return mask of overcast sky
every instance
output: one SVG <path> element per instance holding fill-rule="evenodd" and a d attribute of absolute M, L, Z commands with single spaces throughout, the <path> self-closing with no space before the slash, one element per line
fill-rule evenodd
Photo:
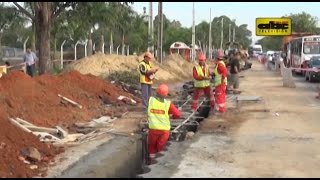
<path fill-rule="evenodd" d="M 220 15 L 225 15 L 232 19 L 236 20 L 237 25 L 248 24 L 248 29 L 252 31 L 254 41 L 262 37 L 255 37 L 255 19 L 258 17 L 280 17 L 292 13 L 300 13 L 304 11 L 314 16 L 320 17 L 320 2 L 195 2 L 195 23 L 197 24 L 204 20 L 205 21 L 209 22 L 210 16 L 210 7 L 212 12 L 212 18 L 222 16 Z M 164 13 L 168 19 L 173 20 L 177 20 L 181 22 L 182 26 L 188 27 L 192 27 L 192 10 L 193 2 L 163 2 L 163 9 Z M 147 12 L 148 14 L 149 2 L 134 2 L 133 9 L 140 13 L 143 13 L 143 7 L 147 7 Z M 158 2 L 153 2 L 153 16 L 157 15 L 158 9 Z"/>

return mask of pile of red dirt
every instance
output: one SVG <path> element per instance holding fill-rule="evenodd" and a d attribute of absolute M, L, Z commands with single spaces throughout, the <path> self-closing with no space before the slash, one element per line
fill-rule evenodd
<path fill-rule="evenodd" d="M 41 169 L 47 166 L 49 162 L 53 159 L 55 155 L 63 151 L 63 149 L 58 148 L 39 142 L 39 139 L 35 136 L 29 133 L 27 133 L 10 124 L 5 117 L 6 112 L 3 111 L 3 109 L 0 109 L 1 116 L 0 119 L 0 125 L 1 129 L 0 134 L 0 178 L 22 178 L 38 176 L 45 176 L 46 174 L 45 169 Z M 41 153 L 42 159 L 40 162 L 35 162 L 31 165 L 37 165 L 37 169 L 30 169 L 31 164 L 26 164 L 23 160 L 24 157 L 21 151 L 27 147 L 32 147 L 37 149 Z"/>
<path fill-rule="evenodd" d="M 112 113 L 106 104 L 111 104 L 118 107 L 117 109 L 121 112 L 122 107 L 129 102 L 119 101 L 117 98 L 121 95 L 134 99 L 140 105 L 141 100 L 128 93 L 108 82 L 92 75 L 83 75 L 76 71 L 69 72 L 56 76 L 46 74 L 35 78 L 32 78 L 25 74 L 19 71 L 15 71 L 3 76 L 0 80 L 0 125 L 1 129 L 0 134 L 0 177 L 31 177 L 39 174 L 39 170 L 47 164 L 57 153 L 61 152 L 61 150 L 42 143 L 34 135 L 26 133 L 9 123 L 8 118 L 10 117 L 14 118 L 19 117 L 36 125 L 47 127 L 60 126 L 67 128 L 76 122 L 90 121 L 94 118 L 106 115 L 110 115 Z M 21 160 L 21 150 L 28 147 L 35 147 L 45 157 L 43 161 L 37 163 L 38 168 L 33 170 Z M 67 103 L 62 103 L 61 99 L 58 94 L 68 98 L 82 105 L 82 109 Z"/>
<path fill-rule="evenodd" d="M 127 103 L 116 99 L 121 95 L 123 95 L 133 99 L 139 103 L 141 100 L 128 93 L 108 82 L 92 75 L 83 75 L 76 71 L 73 71 L 57 76 L 46 74 L 38 77 L 34 79 L 21 72 L 15 71 L 1 78 L 0 83 L 3 86 L 0 89 L 0 95 L 4 97 L 0 103 L 0 108 L 5 110 L 11 117 L 18 117 L 40 126 L 50 127 L 58 125 L 64 127 L 68 127 L 76 122 L 89 121 L 93 118 L 99 117 L 105 115 L 111 115 L 111 111 L 106 108 L 106 104 L 112 104 L 118 106 L 124 105 Z M 61 99 L 58 94 L 68 98 L 82 105 L 82 109 L 79 108 L 67 103 L 61 103 Z"/>

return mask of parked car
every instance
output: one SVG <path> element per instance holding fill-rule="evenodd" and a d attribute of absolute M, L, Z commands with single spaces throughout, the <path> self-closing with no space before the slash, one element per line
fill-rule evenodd
<path fill-rule="evenodd" d="M 313 69 L 310 71 L 306 71 L 305 73 L 305 77 L 306 81 L 314 82 L 316 81 L 320 81 L 320 56 L 313 56 L 308 63 L 307 66 L 309 69 Z"/>

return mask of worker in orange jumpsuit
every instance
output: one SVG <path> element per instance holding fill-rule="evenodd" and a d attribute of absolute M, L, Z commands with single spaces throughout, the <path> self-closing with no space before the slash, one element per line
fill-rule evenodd
<path fill-rule="evenodd" d="M 210 80 L 212 76 L 212 74 L 209 70 L 209 68 L 207 64 L 206 63 L 206 59 L 205 55 L 201 53 L 198 58 L 199 64 L 195 65 L 193 69 L 194 87 L 193 100 L 192 105 L 191 107 L 193 112 L 197 111 L 198 105 L 198 101 L 203 92 L 210 102 L 211 107 L 213 110 L 214 106 L 214 98 L 211 93 L 211 85 Z"/>
<path fill-rule="evenodd" d="M 215 96 L 216 109 L 219 113 L 217 114 L 222 114 L 226 112 L 226 98 L 227 80 L 228 70 L 223 60 L 224 54 L 222 50 L 218 50 L 217 52 L 216 59 L 216 65 L 214 73 L 215 89 L 215 93 L 214 98 Z"/>
<path fill-rule="evenodd" d="M 176 108 L 174 104 L 168 100 L 165 99 L 169 92 L 168 85 L 162 84 L 157 88 L 157 92 L 156 96 L 151 96 L 149 100 L 148 109 L 148 124 L 149 128 L 148 133 L 148 146 L 149 160 L 146 164 L 153 164 L 156 157 L 156 154 L 163 150 L 169 138 L 171 126 L 170 122 L 170 118 L 169 114 L 172 114 L 172 119 L 176 119 L 180 118 L 181 114 L 180 109 Z"/>

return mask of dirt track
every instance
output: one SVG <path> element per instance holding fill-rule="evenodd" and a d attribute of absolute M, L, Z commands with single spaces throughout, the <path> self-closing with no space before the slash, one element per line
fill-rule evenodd
<path fill-rule="evenodd" d="M 300 81 L 296 89 L 291 89 L 282 87 L 282 80 L 278 73 L 267 71 L 265 67 L 255 62 L 252 69 L 244 73 L 245 78 L 242 77 L 240 87 L 245 91 L 240 95 L 261 96 L 264 100 L 259 103 L 244 103 L 240 109 L 241 113 L 229 112 L 225 118 L 221 119 L 210 117 L 203 124 L 199 133 L 194 136 L 193 140 L 182 142 L 173 142 L 166 153 L 164 157 L 159 158 L 157 164 L 150 166 L 151 172 L 143 175 L 143 177 L 319 177 L 320 159 L 320 135 L 319 131 L 320 125 L 319 119 L 320 115 L 320 101 L 314 98 L 316 94 L 314 89 L 310 89 L 310 84 Z M 252 111 L 267 108 L 271 112 L 254 112 Z M 228 107 L 235 107 L 235 102 L 229 102 Z M 221 129 L 222 133 L 214 133 L 218 127 Z"/>

